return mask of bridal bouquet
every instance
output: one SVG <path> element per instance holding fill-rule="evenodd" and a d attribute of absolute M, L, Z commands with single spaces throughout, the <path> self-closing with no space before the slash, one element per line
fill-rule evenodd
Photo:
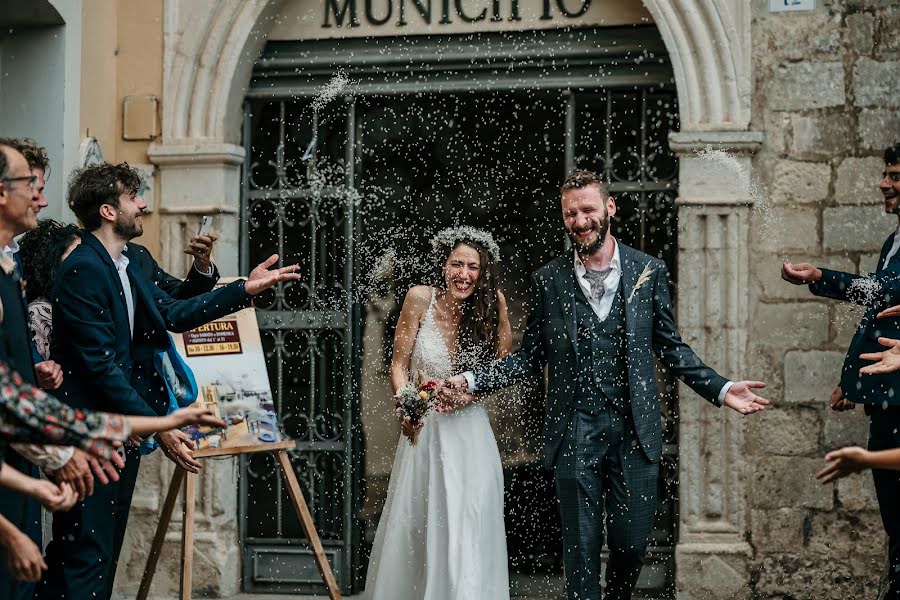
<path fill-rule="evenodd" d="M 434 408 L 434 400 L 438 387 L 438 382 L 427 380 L 420 371 L 418 379 L 421 383 L 417 386 L 410 382 L 398 389 L 394 396 L 395 402 L 395 414 L 405 423 L 414 427 L 414 433 L 409 439 L 410 445 L 415 446 L 426 414 Z"/>

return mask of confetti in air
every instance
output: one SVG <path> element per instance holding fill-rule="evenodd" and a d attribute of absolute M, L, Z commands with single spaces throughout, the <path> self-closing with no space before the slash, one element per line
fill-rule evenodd
<path fill-rule="evenodd" d="M 317 113 L 321 111 L 325 106 L 333 100 L 346 88 L 349 83 L 349 79 L 345 71 L 338 71 L 332 79 L 321 89 L 316 97 L 313 101 L 311 106 L 313 111 Z"/>
<path fill-rule="evenodd" d="M 870 275 L 853 280 L 847 289 L 847 296 L 855 302 L 867 306 L 871 306 L 877 303 L 879 297 L 882 291 L 882 284 Z"/>

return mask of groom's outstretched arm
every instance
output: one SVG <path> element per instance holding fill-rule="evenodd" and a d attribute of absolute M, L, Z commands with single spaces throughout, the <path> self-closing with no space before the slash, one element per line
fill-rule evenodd
<path fill-rule="evenodd" d="M 653 298 L 653 328 L 652 339 L 654 351 L 666 367 L 694 391 L 717 406 L 721 404 L 720 393 L 722 389 L 729 381 L 703 362 L 682 339 L 674 319 L 668 281 L 668 271 L 664 264 L 660 263 L 661 267 L 655 270 L 655 292 Z"/>
<path fill-rule="evenodd" d="M 530 311 L 522 341 L 519 349 L 499 362 L 484 368 L 478 369 L 474 372 L 475 393 L 489 393 L 516 383 L 530 376 L 540 375 L 546 363 L 546 350 L 542 334 L 544 320 L 546 315 L 544 303 L 544 287 L 551 284 L 544 281 L 536 274 L 532 274 L 529 296 Z"/>

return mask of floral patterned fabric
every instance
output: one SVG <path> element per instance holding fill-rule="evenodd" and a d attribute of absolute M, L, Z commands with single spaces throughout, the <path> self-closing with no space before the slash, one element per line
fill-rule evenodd
<path fill-rule="evenodd" d="M 8 442 L 21 442 L 77 446 L 91 453 L 109 458 L 114 451 L 111 444 L 116 441 L 124 443 L 131 433 L 131 427 L 126 418 L 121 415 L 74 409 L 49 396 L 39 389 L 23 381 L 19 374 L 9 369 L 8 365 L 0 363 L 0 441 L 0 461 Z"/>

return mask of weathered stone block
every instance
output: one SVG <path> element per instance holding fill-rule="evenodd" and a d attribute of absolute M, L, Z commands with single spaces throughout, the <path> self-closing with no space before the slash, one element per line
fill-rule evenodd
<path fill-rule="evenodd" d="M 874 252 L 861 254 L 859 258 L 859 266 L 856 272 L 859 274 L 866 274 L 875 272 L 880 258 L 880 251 L 878 252 Z"/>
<path fill-rule="evenodd" d="M 758 336 L 756 342 L 762 345 L 780 347 L 785 349 L 794 348 L 815 348 L 820 347 L 827 342 L 828 332 L 827 305 L 821 302 L 789 303 L 759 303 L 756 308 L 753 324 Z"/>
<path fill-rule="evenodd" d="M 764 548 L 767 552 L 794 552 L 802 547 L 804 539 L 804 525 L 808 512 L 807 510 L 792 508 L 782 508 L 774 510 L 763 510 L 755 509 L 751 511 L 751 542 Z"/>
<path fill-rule="evenodd" d="M 805 162 L 790 160 L 780 160 L 775 164 L 773 183 L 773 201 L 779 204 L 794 203 L 817 203 L 827 198 L 832 169 L 828 163 Z"/>
<path fill-rule="evenodd" d="M 752 490 L 748 498 L 752 508 L 773 509 L 797 507 L 821 509 L 831 509 L 833 504 L 831 487 L 823 486 L 815 479 L 815 475 L 821 468 L 821 458 L 787 457 L 772 456 L 756 462 L 748 490 Z"/>
<path fill-rule="evenodd" d="M 897 92 L 896 74 L 900 68 L 900 61 L 877 61 L 867 58 L 860 58 L 856 63 L 853 70 L 853 83 L 854 105 L 862 107 L 900 107 L 900 96 Z"/>
<path fill-rule="evenodd" d="M 879 507 L 874 485 L 874 481 L 870 472 L 866 471 L 850 477 L 842 479 L 837 482 L 838 500 L 845 510 L 854 511 L 872 511 L 873 515 Z"/>
<path fill-rule="evenodd" d="M 833 344 L 842 349 L 847 348 L 865 311 L 864 307 L 847 302 L 835 303 L 832 307 L 831 317 L 832 333 L 830 338 Z"/>
<path fill-rule="evenodd" d="M 796 408 L 771 408 L 760 413 L 745 423 L 745 445 L 749 453 L 765 457 L 776 455 L 781 456 L 817 456 L 819 452 L 819 441 L 822 428 L 820 411 L 814 409 Z"/>
<path fill-rule="evenodd" d="M 900 11 L 898 6 L 895 1 L 892 11 L 886 11 L 879 16 L 878 23 L 878 27 L 880 31 L 879 42 L 875 49 L 878 56 L 892 56 L 900 52 L 900 36 L 896 35 L 900 28 Z"/>
<path fill-rule="evenodd" d="M 872 15 L 865 13 L 856 13 L 847 16 L 848 39 L 851 46 L 856 52 L 862 55 L 867 55 L 871 54 L 873 48 L 875 27 L 875 20 Z"/>
<path fill-rule="evenodd" d="M 873 577 L 871 571 L 859 572 L 845 560 L 825 560 L 820 556 L 807 556 L 801 551 L 796 553 L 774 554 L 766 554 L 758 565 L 756 572 L 757 581 L 756 592 L 759 598 L 783 600 L 787 598 L 825 600 L 849 600 L 873 598 L 877 596 L 878 577 Z"/>
<path fill-rule="evenodd" d="M 778 206 L 767 209 L 766 214 L 759 214 L 762 243 L 766 245 L 760 250 L 777 251 L 797 251 L 809 254 L 816 252 L 819 246 L 819 237 L 818 228 L 819 212 L 816 207 L 808 206 Z"/>
<path fill-rule="evenodd" d="M 849 119 L 835 119 L 831 116 L 810 116 L 793 114 L 790 119 L 792 136 L 790 150 L 792 156 L 802 158 L 823 158 L 827 159 L 852 152 L 856 148 L 852 142 L 853 124 Z M 827 190 L 828 168 L 820 176 L 824 175 Z"/>
<path fill-rule="evenodd" d="M 879 516 L 873 512 L 855 513 L 841 510 L 824 513 L 812 513 L 808 521 L 808 532 L 805 551 L 817 554 L 844 557 L 849 557 L 851 552 L 873 555 L 880 554 L 881 548 L 876 544 L 867 545 L 871 542 L 881 539 L 882 529 Z M 824 486 L 830 490 L 830 485 Z"/>
<path fill-rule="evenodd" d="M 841 206 L 823 210 L 823 244 L 826 251 L 837 251 L 844 250 L 866 252 L 879 251 L 885 240 L 895 227 L 880 208 L 867 206 L 861 207 Z"/>
<path fill-rule="evenodd" d="M 878 188 L 880 176 L 884 168 L 884 163 L 881 157 L 869 157 L 861 158 L 849 157 L 844 159 L 838 167 L 835 185 L 835 200 L 840 204 L 859 204 L 882 205 L 883 197 Z"/>
<path fill-rule="evenodd" d="M 780 64 L 775 67 L 767 86 L 769 107 L 772 110 L 804 110 L 843 105 L 845 101 L 843 64 L 839 62 L 827 62 L 810 61 L 806 62 Z"/>
<path fill-rule="evenodd" d="M 831 394 L 839 380 L 841 366 L 845 357 L 843 352 L 810 350 L 811 351 L 791 351 L 786 353 L 784 364 L 785 390 L 784 404 L 810 404 L 820 407 L 827 404 Z"/>
<path fill-rule="evenodd" d="M 766 22 L 772 45 L 773 54 L 786 58 L 797 59 L 807 59 L 814 56 L 829 55 L 835 55 L 840 52 L 841 42 L 840 19 L 836 19 L 826 14 L 819 13 L 815 14 L 794 15 L 789 19 L 773 19 Z"/>
<path fill-rule="evenodd" d="M 864 109 L 860 111 L 858 130 L 860 143 L 864 149 L 876 151 L 881 153 L 897 139 L 900 128 L 900 111 L 880 109 Z"/>
<path fill-rule="evenodd" d="M 846 446 L 865 446 L 868 438 L 869 420 L 865 415 L 861 406 L 857 406 L 853 411 L 835 412 L 829 408 L 825 410 L 822 445 L 825 452 Z M 837 379 L 834 384 L 837 385 Z"/>

